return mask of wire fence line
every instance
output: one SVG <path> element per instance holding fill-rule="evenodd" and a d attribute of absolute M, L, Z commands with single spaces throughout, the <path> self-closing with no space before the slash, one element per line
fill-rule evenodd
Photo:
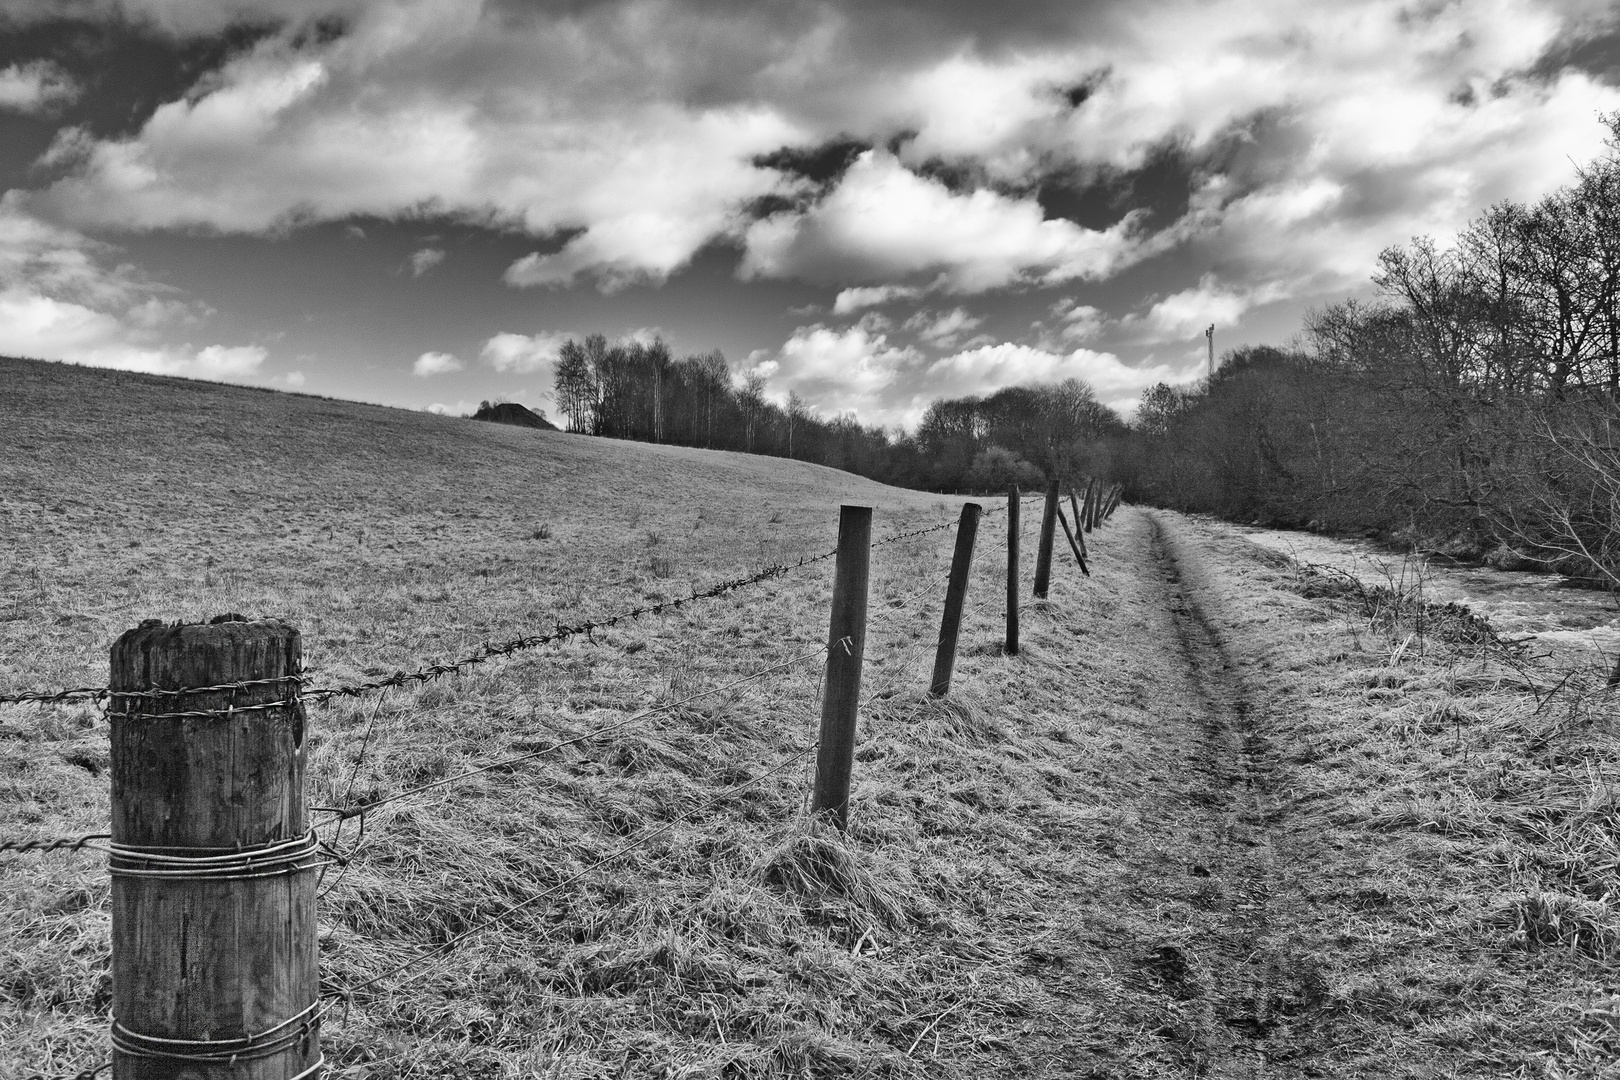
<path fill-rule="evenodd" d="M 364 696 L 377 691 L 428 682 L 473 668 L 488 661 L 609 628 L 650 614 L 655 615 L 767 581 L 835 557 L 837 549 L 770 566 L 752 574 L 726 580 L 684 596 L 627 609 L 603 618 L 570 625 L 558 623 L 551 631 L 481 645 L 471 653 L 457 660 L 427 665 L 372 680 L 343 685 L 303 688 L 301 675 L 188 688 L 114 691 L 107 687 L 81 687 L 0 694 L 0 704 L 60 704 L 81 701 L 100 703 L 116 700 L 141 700 L 201 693 L 234 691 L 275 683 L 299 684 L 298 697 L 323 702 L 336 698 Z M 955 526 L 953 520 L 891 535 L 872 542 L 874 548 L 937 532 Z M 261 707 L 277 707 L 280 702 Z"/>
<path fill-rule="evenodd" d="M 389 689 L 435 680 L 510 654 L 608 628 L 623 622 L 729 593 L 835 557 L 836 550 L 726 581 L 682 597 L 629 609 L 608 617 L 483 646 L 460 659 L 351 685 L 305 688 L 303 674 L 193 688 L 114 692 L 107 688 L 84 687 L 0 696 L 0 704 L 159 700 L 194 693 L 224 693 L 276 683 L 297 687 L 285 700 L 234 708 L 278 708 L 296 704 L 298 699 L 326 702 L 336 698 L 378 694 L 340 805 L 311 807 L 312 812 L 333 815 L 322 827 L 337 825 L 337 832 L 329 841 L 309 832 L 325 856 L 319 866 L 341 865 L 346 875 L 349 861 L 336 848 L 345 822 L 358 818 L 362 834 L 350 851 L 351 856 L 364 840 L 367 815 L 385 806 L 561 751 L 565 748 L 622 731 L 650 718 L 822 657 L 838 645 L 850 648 L 849 638 L 810 650 L 732 681 L 646 708 L 620 720 L 535 750 L 495 761 L 382 797 L 352 804 L 348 800 L 370 744 L 377 717 Z M 764 771 L 689 808 L 542 891 L 510 905 L 476 925 L 378 974 L 344 986 L 322 985 L 320 995 L 324 1000 L 314 1022 L 338 999 L 346 1002 L 383 982 L 396 985 L 414 980 L 445 961 L 459 945 L 504 923 L 631 852 L 673 831 L 678 825 L 795 766 L 816 752 L 821 742 L 816 738 Z M 0 841 L 0 851 L 14 853 L 101 849 L 109 834 L 96 833 L 78 837 Z M 948 576 L 948 568 L 928 575 L 923 585 L 897 600 L 884 601 L 869 625 L 874 629 L 897 616 Z M 895 684 L 866 696 L 863 706 L 892 693 L 926 639 L 913 642 L 902 665 L 889 665 L 886 682 Z M 869 544 L 878 547 L 935 534 L 959 525 L 953 520 L 892 534 Z M 111 1065 L 107 1061 L 79 1073 L 52 1078 L 36 1073 L 37 1080 L 91 1080 Z M 342 876 L 318 895 L 324 896 L 344 880 Z M 218 715 L 231 707 L 202 714 Z M 313 1071 L 325 1067 L 324 1056 Z"/>

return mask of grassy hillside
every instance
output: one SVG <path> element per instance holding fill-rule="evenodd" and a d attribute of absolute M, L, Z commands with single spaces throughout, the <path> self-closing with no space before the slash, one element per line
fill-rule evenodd
<path fill-rule="evenodd" d="M 505 923 L 361 992 L 328 1019 L 323 1041 L 337 1077 L 813 1077 L 1608 1076 L 1620 1049 L 1620 919 L 1612 695 L 1597 669 L 1567 671 L 1365 607 L 1217 526 L 1127 507 L 1092 537 L 1094 577 L 1082 579 L 1061 551 L 1049 603 L 1027 606 L 1021 655 L 1001 654 L 1005 518 L 985 521 L 950 701 L 924 697 L 952 538 L 950 529 L 876 548 L 850 833 L 826 832 L 804 816 L 831 572 L 826 561 L 721 598 L 480 667 L 476 674 L 311 709 L 311 803 L 383 798 L 515 754 L 571 745 L 388 805 L 333 840 L 353 858 L 320 902 L 323 977 L 334 987 L 361 985 L 521 903 Z M 110 641 L 146 617 L 195 619 L 227 610 L 296 622 L 317 682 L 347 681 L 463 654 L 481 642 L 583 620 L 833 547 L 838 502 L 873 504 L 878 537 L 954 519 L 957 503 L 794 462 L 585 438 L 230 387 L 0 360 L 0 690 L 104 683 Z M 105 857 L 86 852 L 0 856 L 0 1076 L 73 1072 L 106 1056 L 108 995 Z M 107 822 L 107 724 L 94 707 L 0 706 L 0 839 L 99 832 Z M 1026 593 L 1038 514 L 1023 515 Z"/>

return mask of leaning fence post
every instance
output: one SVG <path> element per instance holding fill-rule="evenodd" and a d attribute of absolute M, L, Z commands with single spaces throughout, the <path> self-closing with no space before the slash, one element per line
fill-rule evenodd
<path fill-rule="evenodd" d="M 982 506 L 976 503 L 966 503 L 962 507 L 950 571 L 930 692 L 934 696 L 944 696 L 948 693 L 952 679 L 961 622 L 975 542 Z"/>
<path fill-rule="evenodd" d="M 299 630 L 278 620 L 251 622 L 223 615 L 210 624 L 167 625 L 152 619 L 122 635 L 111 648 L 111 946 L 114 1079 L 119 1080 L 283 1080 L 320 1072 L 314 837 L 305 813 L 306 716 L 298 695 L 301 648 Z M 238 689 L 189 690 L 243 683 Z"/>
<path fill-rule="evenodd" d="M 1089 554 L 1085 545 L 1081 508 L 1076 499 L 1074 488 L 1071 486 L 1069 493 L 1069 499 L 1075 515 L 1074 537 L 1072 539 L 1078 541 L 1078 549 L 1083 562 Z"/>
<path fill-rule="evenodd" d="M 1005 655 L 1016 655 L 1019 650 L 1019 587 L 1020 491 L 1017 484 L 1009 486 L 1008 499 L 1008 553 L 1006 603 L 1006 632 L 1004 649 Z"/>
<path fill-rule="evenodd" d="M 1092 532 L 1095 522 L 1097 481 L 1095 477 L 1089 477 L 1084 498 L 1083 509 L 1084 525 L 1076 525 L 1084 532 Z"/>
<path fill-rule="evenodd" d="M 862 668 L 868 592 L 872 507 L 845 505 L 841 507 L 818 754 L 811 813 L 829 815 L 841 830 L 847 825 L 850 784 Z"/>
<path fill-rule="evenodd" d="M 1038 549 L 1033 594 L 1037 598 L 1046 598 L 1049 589 L 1051 565 L 1056 525 L 1055 521 L 1058 503 L 1059 483 L 1055 477 L 1048 483 Z"/>

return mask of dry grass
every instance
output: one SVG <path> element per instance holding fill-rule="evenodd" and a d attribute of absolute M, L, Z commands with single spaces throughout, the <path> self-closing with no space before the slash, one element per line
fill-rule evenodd
<path fill-rule="evenodd" d="M 1093 578 L 1059 561 L 1050 603 L 1026 606 L 1021 656 L 1001 655 L 1001 517 L 986 520 L 951 700 L 925 696 L 951 532 L 875 550 L 866 679 L 850 832 L 841 836 L 804 820 L 809 761 L 749 784 L 814 740 L 819 671 L 815 662 L 666 710 L 632 726 L 384 808 L 340 839 L 354 861 L 321 903 L 322 973 L 331 984 L 357 984 L 524 901 L 545 896 L 418 973 L 364 991 L 327 1023 L 326 1050 L 341 1077 L 1199 1076 L 1223 1071 L 1235 1023 L 1265 1025 L 1282 1075 L 1602 1075 L 1616 1045 L 1612 731 L 1586 674 L 1553 673 L 1437 636 L 1395 651 L 1410 630 L 1292 590 L 1294 573 L 1203 524 L 1173 526 L 1265 731 L 1275 868 L 1260 899 L 1241 877 L 1231 816 L 1143 515 L 1127 506 L 1091 538 Z M 876 505 L 878 536 L 955 517 L 956 503 L 808 465 L 528 431 L 250 390 L 1 361 L 0 538 L 18 557 L 0 566 L 0 644 L 5 687 L 100 684 L 111 639 L 144 617 L 197 618 L 228 610 L 295 621 L 321 682 L 387 672 L 527 630 L 605 613 L 832 546 L 840 500 Z M 829 563 L 728 597 L 417 688 L 313 710 L 312 803 L 373 798 L 594 731 L 817 648 L 826 632 Z M 102 1057 L 108 1008 L 106 878 L 99 855 L 0 856 L 0 1071 L 69 1070 Z M 93 708 L 0 707 L 0 836 L 95 832 L 107 819 L 106 725 Z M 1268 911 L 1266 934 L 1243 954 L 1268 990 L 1237 1003 L 1226 926 L 1251 901 Z"/>

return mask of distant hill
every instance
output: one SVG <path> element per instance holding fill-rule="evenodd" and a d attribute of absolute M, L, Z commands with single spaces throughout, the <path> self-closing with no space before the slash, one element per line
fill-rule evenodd
<path fill-rule="evenodd" d="M 518 403 L 499 403 L 492 405 L 488 401 L 482 403 L 477 411 L 473 414 L 472 419 L 548 430 L 559 430 L 556 426 L 549 422 L 542 413 L 538 413 Z"/>

